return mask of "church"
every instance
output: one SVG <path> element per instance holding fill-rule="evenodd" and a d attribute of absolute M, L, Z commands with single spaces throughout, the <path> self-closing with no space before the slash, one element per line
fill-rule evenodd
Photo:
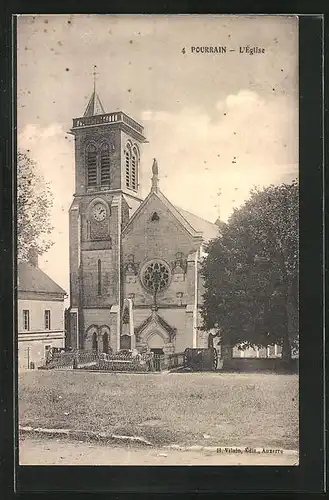
<path fill-rule="evenodd" d="M 199 329 L 202 323 L 200 312 L 203 290 L 200 268 L 204 245 L 219 234 L 219 226 L 173 205 L 161 190 L 160 177 L 161 168 L 155 158 L 150 166 L 150 190 L 146 199 L 142 199 L 139 173 L 142 147 L 146 140 L 143 126 L 121 111 L 106 113 L 100 99 L 94 88 L 83 117 L 74 118 L 71 130 L 75 140 L 75 191 L 69 212 L 70 306 L 68 313 L 67 344 L 74 348 L 110 353 L 124 349 L 151 350 L 156 353 L 181 353 L 188 347 L 208 347 L 208 333 Z"/>

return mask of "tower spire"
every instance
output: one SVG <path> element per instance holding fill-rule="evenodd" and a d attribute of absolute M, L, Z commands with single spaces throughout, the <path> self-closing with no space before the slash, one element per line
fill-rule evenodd
<path fill-rule="evenodd" d="M 106 114 L 98 94 L 96 92 L 96 77 L 97 75 L 96 70 L 97 66 L 95 65 L 94 64 L 93 71 L 93 92 L 91 96 L 84 114 L 84 117 L 88 117 L 102 114 Z"/>
<path fill-rule="evenodd" d="M 152 170 L 152 186 L 151 190 L 157 192 L 158 190 L 158 184 L 159 180 L 158 175 L 158 166 L 156 158 L 153 159 Z"/>
<path fill-rule="evenodd" d="M 220 205 L 220 198 L 222 194 L 222 192 L 221 188 L 219 188 L 217 194 L 217 198 L 218 202 L 217 207 L 217 211 L 218 215 L 215 224 L 220 225 L 221 223 Z"/>
<path fill-rule="evenodd" d="M 219 188 L 217 194 L 218 203 L 217 207 L 218 211 L 218 218 L 220 221 L 220 198 L 222 194 L 222 192 L 221 188 Z"/>
<path fill-rule="evenodd" d="M 96 70 L 97 66 L 95 65 L 94 64 L 93 79 L 93 91 L 95 94 L 96 90 Z"/>

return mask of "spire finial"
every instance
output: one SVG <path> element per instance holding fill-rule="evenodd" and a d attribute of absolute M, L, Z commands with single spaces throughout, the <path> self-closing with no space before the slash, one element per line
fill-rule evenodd
<path fill-rule="evenodd" d="M 96 88 L 96 78 L 97 72 L 96 74 L 97 65 L 94 65 L 93 74 L 93 90 L 95 94 Z"/>
<path fill-rule="evenodd" d="M 97 73 L 96 71 L 97 67 L 95 64 L 93 67 L 93 92 L 91 96 L 88 104 L 84 114 L 84 117 L 89 116 L 93 116 L 102 114 L 106 114 L 102 104 L 99 97 L 96 92 L 96 79 Z"/>
<path fill-rule="evenodd" d="M 221 188 L 219 188 L 217 194 L 218 203 L 217 206 L 218 215 L 216 220 L 215 223 L 215 225 L 216 223 L 219 227 L 221 223 L 222 224 L 220 216 L 220 198 L 222 194 L 222 192 Z"/>
<path fill-rule="evenodd" d="M 220 219 L 220 198 L 222 194 L 222 192 L 221 188 L 219 188 L 217 194 L 218 203 L 217 207 L 218 211 L 218 219 Z"/>
<path fill-rule="evenodd" d="M 152 170 L 152 191 L 157 191 L 158 189 L 158 166 L 156 158 L 153 159 Z"/>
<path fill-rule="evenodd" d="M 156 158 L 153 159 L 152 171 L 153 175 L 158 175 L 158 166 Z"/>

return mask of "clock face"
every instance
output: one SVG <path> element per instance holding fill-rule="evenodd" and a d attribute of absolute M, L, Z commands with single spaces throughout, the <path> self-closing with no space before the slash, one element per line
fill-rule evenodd
<path fill-rule="evenodd" d="M 106 208 L 100 203 L 99 203 L 95 205 L 93 209 L 93 216 L 95 220 L 99 222 L 104 220 L 106 217 Z"/>

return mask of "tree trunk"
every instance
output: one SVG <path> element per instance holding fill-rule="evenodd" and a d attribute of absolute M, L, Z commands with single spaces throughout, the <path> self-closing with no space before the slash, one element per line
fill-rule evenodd
<path fill-rule="evenodd" d="M 287 271 L 286 269 L 284 256 L 282 250 L 280 252 L 280 264 L 283 280 L 283 294 L 284 298 L 283 309 L 284 316 L 283 321 L 283 335 L 282 354 L 282 358 L 285 363 L 290 364 L 291 362 L 291 348 L 289 330 L 289 285 L 287 275 Z"/>
<path fill-rule="evenodd" d="M 291 349 L 289 332 L 288 313 L 288 298 L 286 295 L 286 303 L 284 309 L 284 329 L 283 336 L 282 353 L 282 357 L 283 361 L 290 364 L 291 362 Z"/>
<path fill-rule="evenodd" d="M 232 355 L 233 354 L 231 345 L 222 343 L 221 346 L 221 350 L 222 368 L 225 370 L 230 370 L 232 366 L 231 367 Z"/>
<path fill-rule="evenodd" d="M 291 361 L 291 349 L 290 342 L 288 336 L 289 335 L 285 335 L 284 339 L 283 337 L 282 352 L 282 358 L 285 362 L 290 363 Z"/>

